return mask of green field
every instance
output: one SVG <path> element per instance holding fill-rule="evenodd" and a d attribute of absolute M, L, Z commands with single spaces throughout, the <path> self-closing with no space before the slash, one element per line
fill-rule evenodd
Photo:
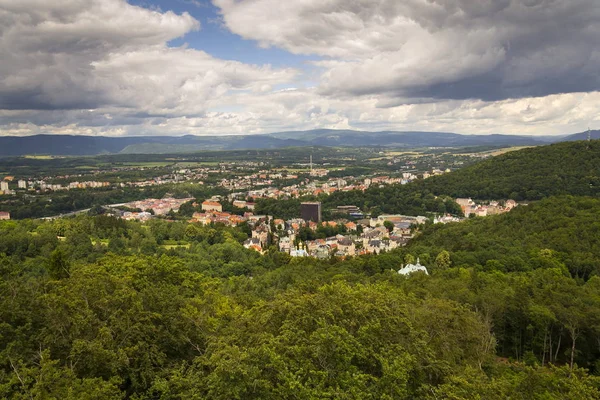
<path fill-rule="evenodd" d="M 168 166 L 174 164 L 171 162 L 163 161 L 165 162 L 124 162 L 119 165 L 121 165 L 125 166 L 140 167 L 145 167 L 149 168 L 156 167 L 163 167 Z"/>
<path fill-rule="evenodd" d="M 44 160 L 48 160 L 56 158 L 60 158 L 61 157 L 57 157 L 48 155 L 25 155 L 24 158 L 33 159 Z"/>

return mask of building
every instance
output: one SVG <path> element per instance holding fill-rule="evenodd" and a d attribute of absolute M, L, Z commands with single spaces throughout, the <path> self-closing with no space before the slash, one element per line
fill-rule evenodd
<path fill-rule="evenodd" d="M 339 206 L 336 208 L 336 212 L 342 214 L 357 214 L 362 213 L 360 209 L 356 206 L 352 205 L 349 205 L 345 206 Z"/>
<path fill-rule="evenodd" d="M 243 246 L 248 249 L 253 249 L 259 252 L 263 251 L 262 250 L 262 244 L 258 238 L 250 238 L 245 241 L 244 240 Z"/>
<path fill-rule="evenodd" d="M 205 211 L 213 211 L 222 212 L 222 206 L 219 202 L 211 201 L 207 201 L 209 200 L 202 202 L 202 210 Z"/>
<path fill-rule="evenodd" d="M 0 220 L 10 220 L 10 213 L 6 212 L 0 212 Z"/>
<path fill-rule="evenodd" d="M 301 218 L 306 221 L 321 222 L 321 202 L 302 202 L 300 210 Z"/>
<path fill-rule="evenodd" d="M 398 273 L 402 275 L 408 275 L 415 272 L 421 271 L 428 275 L 428 271 L 427 271 L 426 267 L 421 265 L 419 259 L 417 259 L 417 263 L 415 264 L 408 264 L 399 270 Z"/>
<path fill-rule="evenodd" d="M 476 206 L 475 202 L 470 198 L 458 198 L 454 201 L 461 207 L 463 213 L 467 218 L 472 212 L 473 214 L 473 210 Z"/>
<path fill-rule="evenodd" d="M 356 249 L 354 241 L 349 238 L 343 238 L 338 240 L 337 245 L 338 250 L 344 254 L 344 255 L 353 256 L 356 254 Z"/>
<path fill-rule="evenodd" d="M 245 208 L 247 203 L 246 201 L 240 200 L 234 200 L 232 204 L 234 207 L 239 208 Z"/>
<path fill-rule="evenodd" d="M 1 192 L 5 192 L 9 191 L 9 185 L 7 181 L 1 181 L 0 184 L 0 190 Z"/>
<path fill-rule="evenodd" d="M 27 187 L 27 182 L 24 180 L 19 180 L 18 183 L 18 188 L 21 189 L 26 189 Z"/>

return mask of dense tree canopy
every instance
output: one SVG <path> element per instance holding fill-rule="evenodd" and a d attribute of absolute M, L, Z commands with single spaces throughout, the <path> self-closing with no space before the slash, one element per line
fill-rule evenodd
<path fill-rule="evenodd" d="M 411 191 L 431 193 L 435 195 L 448 195 L 454 197 L 469 197 L 485 200 L 493 199 L 536 200 L 551 196 L 568 194 L 582 196 L 600 196 L 600 139 L 589 142 L 580 141 L 561 143 L 524 149 L 497 156 L 458 170 L 450 174 L 446 174 L 415 182 L 409 185 Z"/>
<path fill-rule="evenodd" d="M 0 225 L 0 398 L 134 399 L 278 399 L 282 398 L 463 399 L 595 399 L 599 398 L 600 346 L 600 290 L 598 232 L 600 200 L 592 198 L 558 197 L 516 209 L 505 215 L 443 226 L 430 226 L 407 247 L 389 253 L 339 260 L 293 259 L 272 249 L 261 255 L 239 244 L 248 236 L 239 229 L 157 220 L 142 224 L 100 215 L 48 221 L 2 221 Z M 430 275 L 419 273 L 404 277 L 395 272 L 408 260 L 418 259 L 429 269 Z"/>
<path fill-rule="evenodd" d="M 292 258 L 271 248 L 262 255 L 241 245 L 248 236 L 248 226 L 237 228 L 156 219 L 144 224 L 96 214 L 51 221 L 0 221 L 0 399 L 279 399 L 284 398 L 399 399 L 600 399 L 600 200 L 598 196 L 599 142 L 579 142 L 522 150 L 456 172 L 407 185 L 374 187 L 364 192 L 341 193 L 322 198 L 325 209 L 352 204 L 374 213 L 460 212 L 452 199 L 442 195 L 541 200 L 500 215 L 444 225 L 427 225 L 408 246 L 383 254 L 322 261 L 311 258 Z M 256 211 L 279 217 L 296 217 L 299 200 L 258 202 Z M 395 271 L 418 259 L 430 272 L 401 276 Z M 321 230 L 304 235 L 328 235 L 333 232 Z M 192 205 L 182 212 L 194 212 Z"/>

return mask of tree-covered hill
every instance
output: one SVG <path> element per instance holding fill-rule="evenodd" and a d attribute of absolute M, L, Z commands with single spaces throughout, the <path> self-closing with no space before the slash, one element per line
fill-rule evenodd
<path fill-rule="evenodd" d="M 478 199 L 494 199 L 537 200 L 548 196 L 569 194 L 573 195 L 600 196 L 600 140 L 594 140 L 590 142 L 582 141 L 561 143 L 524 149 L 497 156 L 448 174 L 431 178 L 411 184 L 409 190 L 428 191 L 436 195 L 446 194 L 455 197 L 472 197 Z"/>
<path fill-rule="evenodd" d="M 145 224 L 99 215 L 49 221 L 0 221 L 0 398 L 15 399 L 414 399 L 496 400 L 507 399 L 592 400 L 600 398 L 600 291 L 598 233 L 600 199 L 567 196 L 547 199 L 502 216 L 428 228 L 412 245 L 383 254 L 341 259 L 292 258 L 271 248 L 263 256 L 240 245 L 248 236 L 240 229 L 221 226 L 203 226 L 183 221 L 152 220 Z M 419 273 L 406 277 L 395 271 L 418 256 L 431 275 Z"/>
<path fill-rule="evenodd" d="M 371 187 L 365 191 L 335 192 L 329 196 L 323 195 L 318 198 L 326 211 L 341 205 L 354 205 L 366 212 L 371 212 L 376 215 L 382 213 L 400 213 L 412 215 L 431 213 L 444 213 L 461 214 L 460 208 L 452 199 L 460 197 L 469 197 L 482 200 L 492 200 L 513 199 L 519 201 L 530 201 L 552 196 L 567 195 L 600 197 L 600 139 L 589 142 L 568 142 L 513 151 L 446 174 L 415 181 L 405 185 L 397 184 Z M 299 217 L 299 202 L 293 199 L 288 201 L 276 200 L 258 200 L 257 211 L 284 218 Z"/>
<path fill-rule="evenodd" d="M 410 243 L 409 250 L 417 254 L 426 252 L 437 255 L 443 250 L 451 252 L 451 261 L 458 266 L 480 266 L 480 270 L 510 272 L 530 270 L 540 268 L 561 267 L 569 271 L 572 276 L 586 279 L 593 275 L 600 275 L 600 199 L 588 197 L 561 196 L 545 199 L 527 206 L 520 206 L 505 214 L 473 219 L 458 223 L 432 225 L 427 228 Z"/>

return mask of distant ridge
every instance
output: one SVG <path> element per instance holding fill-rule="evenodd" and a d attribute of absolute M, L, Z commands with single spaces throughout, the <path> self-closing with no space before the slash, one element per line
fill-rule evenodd
<path fill-rule="evenodd" d="M 170 136 L 105 137 L 99 136 L 51 135 L 40 135 L 20 137 L 0 137 L 0 156 L 16 156 L 32 154 L 49 155 L 90 155 L 124 153 L 133 154 L 179 153 L 206 150 L 259 149 L 271 149 L 295 146 L 337 146 L 352 147 L 375 146 L 398 147 L 453 147 L 476 146 L 534 146 L 562 140 L 578 140 L 579 136 L 586 138 L 588 133 L 581 133 L 565 137 L 557 137 L 545 136 L 541 137 L 502 135 L 497 134 L 487 135 L 464 135 L 444 132 L 390 131 L 370 132 L 364 131 L 318 129 L 306 131 L 293 131 L 254 135 L 224 136 L 199 136 L 189 135 L 176 137 Z M 600 136 L 599 131 L 594 131 L 594 137 Z"/>
<path fill-rule="evenodd" d="M 564 137 L 561 141 L 568 141 L 587 140 L 588 138 L 588 131 L 578 133 Z M 600 130 L 591 130 L 589 133 L 590 138 L 594 140 L 596 139 L 600 139 Z"/>

